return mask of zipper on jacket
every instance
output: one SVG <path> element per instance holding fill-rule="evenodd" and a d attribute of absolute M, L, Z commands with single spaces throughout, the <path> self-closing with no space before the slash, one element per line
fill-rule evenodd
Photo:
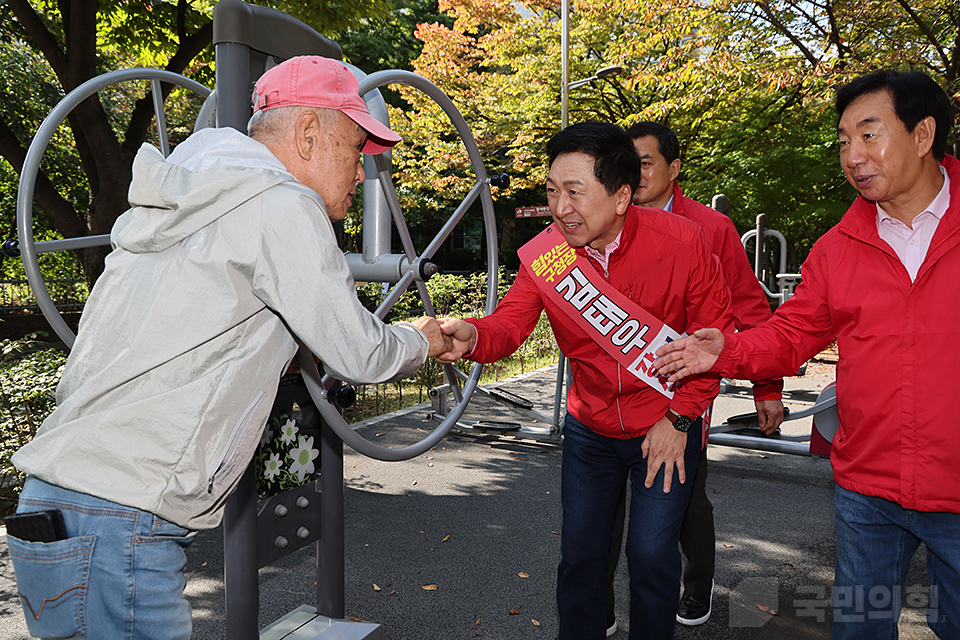
<path fill-rule="evenodd" d="M 244 430 L 247 425 L 252 414 L 259 406 L 264 396 L 264 392 L 262 390 L 256 399 L 247 409 L 234 429 L 224 451 L 213 472 L 208 478 L 207 493 L 211 494 L 213 490 L 213 486 L 217 475 L 227 464 L 231 460 L 235 453 L 240 441 L 240 435 Z"/>
<path fill-rule="evenodd" d="M 617 410 L 618 414 L 618 419 L 622 432 L 627 435 L 623 422 L 622 415 L 620 400 L 622 393 L 621 367 L 618 362 L 617 366 L 618 382 L 618 391 L 616 399 Z"/>

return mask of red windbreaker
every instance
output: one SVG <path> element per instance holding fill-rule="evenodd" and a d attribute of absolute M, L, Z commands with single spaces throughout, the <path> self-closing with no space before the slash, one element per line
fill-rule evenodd
<path fill-rule="evenodd" d="M 699 416 L 713 400 L 719 391 L 719 378 L 714 375 L 692 377 L 678 385 L 672 401 L 625 370 L 593 341 L 561 310 L 542 295 L 525 267 L 521 267 L 518 277 L 493 314 L 484 318 L 467 320 L 478 328 L 478 341 L 469 359 L 482 362 L 493 362 L 514 352 L 533 330 L 542 311 L 546 311 L 558 343 L 571 365 L 572 381 L 567 403 L 568 411 L 589 428 L 604 436 L 623 439 L 644 435 L 670 406 L 680 415 Z M 729 296 L 718 264 L 698 227 L 682 217 L 658 210 L 631 206 L 626 213 L 619 248 L 611 255 L 607 274 L 592 258 L 587 257 L 599 274 L 626 296 L 678 332 L 692 333 L 695 329 L 711 326 L 722 326 L 732 330 Z M 578 248 L 577 255 L 586 256 L 585 249 Z"/>
<path fill-rule="evenodd" d="M 794 296 L 763 326 L 731 336 L 713 369 L 730 375 L 767 377 L 790 372 L 835 340 L 838 344 L 837 401 L 840 425 L 830 454 L 836 483 L 848 490 L 897 502 L 906 509 L 960 513 L 960 429 L 956 425 L 956 388 L 960 380 L 960 340 L 957 336 L 960 313 L 960 162 L 949 156 L 942 162 L 950 178 L 950 206 L 942 218 L 914 283 L 892 248 L 878 236 L 875 203 L 858 198 L 841 220 L 816 243 L 802 268 L 803 279 Z"/>
<path fill-rule="evenodd" d="M 734 325 L 737 331 L 743 331 L 759 325 L 772 316 L 768 299 L 750 266 L 747 256 L 733 221 L 727 216 L 694 200 L 683 195 L 680 185 L 675 180 L 672 211 L 697 223 L 703 231 L 709 247 L 720 262 L 726 283 L 730 291 Z M 753 394 L 756 401 L 781 399 L 783 384 L 782 378 L 753 381 Z"/>

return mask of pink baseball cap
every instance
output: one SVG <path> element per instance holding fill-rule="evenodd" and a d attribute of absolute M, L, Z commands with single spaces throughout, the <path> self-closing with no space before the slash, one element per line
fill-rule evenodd
<path fill-rule="evenodd" d="M 302 106 L 339 110 L 350 118 L 368 133 L 368 138 L 362 150 L 366 154 L 378 154 L 388 150 L 402 139 L 370 114 L 363 99 L 359 96 L 357 80 L 344 64 L 336 60 L 319 56 L 299 56 L 287 60 L 265 72 L 255 84 L 254 111 L 281 107 Z"/>

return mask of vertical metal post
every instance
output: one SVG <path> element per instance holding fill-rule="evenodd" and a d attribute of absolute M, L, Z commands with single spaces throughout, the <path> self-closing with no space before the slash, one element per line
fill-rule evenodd
<path fill-rule="evenodd" d="M 259 636 L 259 604 L 257 546 L 256 472 L 255 463 L 251 462 L 226 504 L 223 523 L 224 539 L 224 560 L 226 635 L 230 640 L 257 640 Z"/>
<path fill-rule="evenodd" d="M 766 281 L 768 270 L 769 272 L 766 248 L 766 234 L 767 224 L 765 214 L 759 214 L 756 218 L 755 258 L 755 274 L 758 280 L 766 285 Z"/>
<path fill-rule="evenodd" d="M 379 177 L 379 173 L 374 156 L 366 155 L 363 161 L 366 178 L 363 184 L 363 209 L 362 214 L 363 234 L 362 257 L 365 262 L 373 264 L 382 255 L 390 253 L 391 243 L 392 219 Z"/>
<path fill-rule="evenodd" d="M 564 383 L 564 379 L 566 367 L 566 359 L 562 351 L 559 351 L 558 367 L 557 374 L 554 403 L 553 426 L 558 434 L 562 432 L 560 428 L 560 417 Z"/>
<path fill-rule="evenodd" d="M 713 197 L 711 206 L 715 210 L 729 217 L 731 216 L 732 208 L 732 204 L 729 198 L 724 194 L 717 194 Z"/>
<path fill-rule="evenodd" d="M 561 130 L 566 128 L 568 124 L 568 104 L 569 82 L 569 0 L 562 0 L 561 5 Z"/>
<path fill-rule="evenodd" d="M 216 59 L 217 127 L 230 126 L 246 134 L 246 126 L 252 114 L 252 88 L 250 76 L 250 49 L 246 45 L 231 43 L 221 43 L 216 45 Z"/>
<path fill-rule="evenodd" d="M 561 0 L 561 131 L 568 127 L 569 69 L 569 0 Z M 560 416 L 565 372 L 567 367 L 564 354 L 560 350 L 559 355 L 556 388 L 555 394 L 553 427 L 560 433 L 561 429 Z"/>
<path fill-rule="evenodd" d="M 343 442 L 322 419 L 320 429 L 321 461 L 321 474 L 318 482 L 323 516 L 321 527 L 321 539 L 318 545 L 317 558 L 317 613 L 333 618 L 343 618 L 345 614 L 344 518 L 343 507 Z"/>

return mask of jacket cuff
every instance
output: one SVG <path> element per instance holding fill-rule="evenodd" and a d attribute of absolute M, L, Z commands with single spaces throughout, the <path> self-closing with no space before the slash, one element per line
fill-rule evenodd
<path fill-rule="evenodd" d="M 708 373 L 715 373 L 719 374 L 723 377 L 733 377 L 732 372 L 734 365 L 736 364 L 734 354 L 737 349 L 739 340 L 736 334 L 728 334 L 724 333 L 724 347 L 720 354 Z"/>
<path fill-rule="evenodd" d="M 753 396 L 755 401 L 782 400 L 783 378 L 777 378 L 759 381 L 753 381 Z"/>

